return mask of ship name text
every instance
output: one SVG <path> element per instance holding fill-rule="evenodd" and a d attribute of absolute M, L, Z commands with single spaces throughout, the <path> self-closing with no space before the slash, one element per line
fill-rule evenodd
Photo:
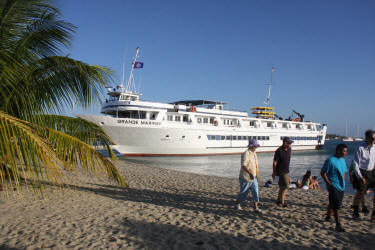
<path fill-rule="evenodd" d="M 138 124 L 145 125 L 153 125 L 160 126 L 161 124 L 161 122 L 151 121 L 143 120 L 139 121 L 139 120 L 123 119 L 119 120 L 121 119 L 117 120 L 117 123 L 127 124 L 140 125 Z"/>

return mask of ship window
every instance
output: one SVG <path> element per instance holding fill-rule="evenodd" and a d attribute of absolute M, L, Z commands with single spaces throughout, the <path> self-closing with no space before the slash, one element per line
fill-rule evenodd
<path fill-rule="evenodd" d="M 264 137 L 263 135 L 261 140 L 265 140 L 265 135 Z"/>
<path fill-rule="evenodd" d="M 232 136 L 232 140 L 237 140 L 237 136 Z"/>
<path fill-rule="evenodd" d="M 118 117 L 121 118 L 130 118 L 131 117 L 131 113 L 128 111 L 119 111 L 118 113 Z"/>
<path fill-rule="evenodd" d="M 225 136 L 221 136 L 221 140 L 225 140 Z"/>
<path fill-rule="evenodd" d="M 250 121 L 249 123 L 249 127 L 250 126 L 254 127 L 255 126 L 255 122 L 254 121 Z"/>
<path fill-rule="evenodd" d="M 285 123 L 283 123 L 282 126 L 282 128 L 287 128 L 287 124 Z"/>
<path fill-rule="evenodd" d="M 201 136 L 198 136 L 198 139 L 201 139 Z"/>
<path fill-rule="evenodd" d="M 186 137 L 183 135 L 182 138 L 183 139 Z"/>
<path fill-rule="evenodd" d="M 203 118 L 203 123 L 208 123 L 208 118 Z"/>
<path fill-rule="evenodd" d="M 197 123 L 202 123 L 202 118 L 197 118 Z"/>
<path fill-rule="evenodd" d="M 270 122 L 268 122 L 267 125 L 267 127 L 272 127 L 272 123 Z"/>
<path fill-rule="evenodd" d="M 233 125 L 233 120 L 231 120 L 230 123 L 230 125 Z"/>
<path fill-rule="evenodd" d="M 176 122 L 180 122 L 181 120 L 181 116 L 175 116 L 175 120 Z"/>
<path fill-rule="evenodd" d="M 183 117 L 183 122 L 188 122 L 188 116 L 186 115 L 184 116 Z"/>
<path fill-rule="evenodd" d="M 169 135 L 167 135 L 164 137 L 169 138 Z"/>
<path fill-rule="evenodd" d="M 111 101 L 118 101 L 119 100 L 119 96 L 112 96 L 108 99 Z"/>
<path fill-rule="evenodd" d="M 207 139 L 210 140 L 211 139 L 211 135 L 207 135 Z"/>
<path fill-rule="evenodd" d="M 214 122 L 214 118 L 210 118 L 210 124 L 213 124 Z"/>
<path fill-rule="evenodd" d="M 216 140 L 220 140 L 221 138 L 221 136 L 220 135 L 216 135 Z"/>
<path fill-rule="evenodd" d="M 150 117 L 151 120 L 155 120 L 156 118 L 156 113 L 152 113 Z"/>
<path fill-rule="evenodd" d="M 168 121 L 173 121 L 173 116 L 172 115 L 168 115 L 167 118 Z"/>
<path fill-rule="evenodd" d="M 215 138 L 215 135 L 211 135 L 211 140 L 215 140 L 216 136 Z"/>
<path fill-rule="evenodd" d="M 231 140 L 231 136 L 226 136 L 226 140 Z"/>

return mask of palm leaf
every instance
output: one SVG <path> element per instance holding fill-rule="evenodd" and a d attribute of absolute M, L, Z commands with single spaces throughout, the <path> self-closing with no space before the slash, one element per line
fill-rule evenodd
<path fill-rule="evenodd" d="M 46 180 L 54 184 L 61 185 L 64 180 L 61 169 L 64 166 L 69 165 L 73 171 L 79 167 L 87 171 L 96 173 L 100 175 L 106 174 L 110 178 L 118 182 L 121 186 L 125 186 L 123 178 L 113 163 L 98 152 L 94 148 L 74 137 L 53 129 L 37 125 L 18 119 L 0 111 L 0 158 L 1 162 L 0 173 L 0 183 L 3 187 L 6 183 L 16 188 L 19 188 L 21 178 L 25 180 L 27 184 L 30 181 L 32 185 L 40 184 L 42 180 Z"/>
<path fill-rule="evenodd" d="M 111 148 L 111 145 L 114 143 L 108 135 L 104 131 L 101 127 L 93 123 L 83 119 L 58 115 L 40 115 L 39 121 L 41 125 L 64 133 L 74 137 L 92 146 L 100 146 L 107 150 L 108 154 L 111 159 L 117 159 Z"/>
<path fill-rule="evenodd" d="M 50 143 L 44 138 L 38 135 L 38 131 L 29 123 L 11 116 L 5 113 L 0 111 L 0 158 L 1 162 L 0 173 L 0 184 L 4 185 L 6 183 L 6 179 L 9 179 L 9 186 L 19 188 L 21 176 L 25 178 L 26 184 L 28 183 L 28 179 L 33 184 L 38 183 L 42 180 L 45 179 L 53 183 L 61 184 L 62 177 L 61 172 L 59 167 L 62 163 L 53 149 Z"/>

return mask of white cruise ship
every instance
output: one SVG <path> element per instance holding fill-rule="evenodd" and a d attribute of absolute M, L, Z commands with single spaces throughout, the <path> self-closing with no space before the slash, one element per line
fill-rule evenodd
<path fill-rule="evenodd" d="M 102 115 L 79 115 L 79 117 L 100 125 L 114 142 L 113 149 L 124 156 L 190 156 L 236 154 L 242 153 L 246 149 L 249 138 L 256 138 L 260 145 L 257 152 L 268 152 L 276 150 L 282 143 L 282 139 L 287 136 L 294 140 L 292 150 L 314 150 L 323 146 L 327 130 L 327 126 L 319 123 L 303 121 L 303 115 L 301 119 L 287 120 L 276 119 L 272 107 L 259 107 L 254 109 L 253 114 L 257 114 L 257 117 L 252 117 L 246 112 L 228 110 L 224 108 L 225 103 L 221 102 L 204 100 L 191 100 L 177 101 L 173 103 L 163 103 L 140 100 L 140 94 L 135 92 L 135 88 L 130 91 L 132 84 L 134 87 L 133 70 L 136 68 L 139 48 L 132 63 L 132 69 L 125 89 L 123 83 L 117 87 L 108 89 L 109 97 L 102 108 Z"/>

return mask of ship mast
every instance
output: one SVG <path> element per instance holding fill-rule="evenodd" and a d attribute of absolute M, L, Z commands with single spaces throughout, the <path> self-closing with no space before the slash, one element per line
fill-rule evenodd
<path fill-rule="evenodd" d="M 272 69 L 270 83 L 267 85 L 269 85 L 267 98 L 265 102 L 266 107 L 270 107 L 270 98 L 272 86 L 273 75 L 275 70 L 273 66 Z"/>
<path fill-rule="evenodd" d="M 252 107 L 252 114 L 255 114 L 257 118 L 270 119 L 274 119 L 276 115 L 274 109 L 274 107 L 271 107 L 270 102 L 271 91 L 272 87 L 273 75 L 274 71 L 274 67 L 272 67 L 272 70 L 271 77 L 268 89 L 268 93 L 266 101 L 264 102 L 265 106 L 261 107 Z"/>
<path fill-rule="evenodd" d="M 131 66 L 131 70 L 128 81 L 126 87 L 125 92 L 133 92 L 130 90 L 131 86 L 132 85 L 134 93 L 136 92 L 135 85 L 133 77 L 134 67 L 136 61 L 139 55 L 139 47 L 137 47 L 136 50 L 136 54 L 134 58 L 133 59 Z"/>
<path fill-rule="evenodd" d="M 121 84 L 120 85 L 122 89 L 124 87 L 125 75 L 125 62 L 123 62 L 122 77 Z"/>

